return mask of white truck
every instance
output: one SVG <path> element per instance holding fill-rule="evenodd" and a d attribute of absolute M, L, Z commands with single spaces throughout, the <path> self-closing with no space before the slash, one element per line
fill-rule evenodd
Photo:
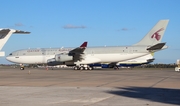
<path fill-rule="evenodd" d="M 178 59 L 176 63 L 177 65 L 177 67 L 175 67 L 175 71 L 180 71 L 180 60 Z"/>

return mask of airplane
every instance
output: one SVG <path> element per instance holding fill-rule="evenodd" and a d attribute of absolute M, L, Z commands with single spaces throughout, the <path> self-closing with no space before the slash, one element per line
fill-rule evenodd
<path fill-rule="evenodd" d="M 122 61 L 133 59 L 147 55 L 158 51 L 162 49 L 167 48 L 166 43 L 161 43 L 161 42 L 169 20 L 160 20 L 144 37 L 144 38 L 137 43 L 133 45 L 129 46 L 115 46 L 95 47 L 87 47 L 87 42 L 84 42 L 80 47 L 72 48 L 48 48 L 28 49 L 18 50 L 13 52 L 9 54 L 6 58 L 8 61 L 20 64 L 38 64 L 57 65 L 61 65 L 74 66 L 74 70 L 91 70 L 94 68 L 88 65 L 98 63 L 111 63 L 115 64 Z M 22 71 L 23 70 L 25 68 L 21 67 Z"/>
<path fill-rule="evenodd" d="M 0 29 L 0 50 L 1 50 L 8 40 L 12 34 L 29 34 L 30 32 L 23 31 L 19 30 L 11 29 L 2 28 L 4 29 Z M 5 52 L 4 51 L 0 51 L 0 57 L 1 57 L 5 56 Z"/>

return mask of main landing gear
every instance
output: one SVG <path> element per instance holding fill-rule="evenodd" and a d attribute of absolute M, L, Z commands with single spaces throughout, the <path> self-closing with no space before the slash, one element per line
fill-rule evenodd
<path fill-rule="evenodd" d="M 116 64 L 114 67 L 114 70 L 119 70 L 119 68 Z"/>
<path fill-rule="evenodd" d="M 81 66 L 76 66 L 75 65 L 74 70 L 93 70 L 93 67 L 91 67 L 87 65 L 79 65 Z"/>

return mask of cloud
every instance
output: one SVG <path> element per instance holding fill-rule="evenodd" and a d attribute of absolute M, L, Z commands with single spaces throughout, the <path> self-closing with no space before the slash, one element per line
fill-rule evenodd
<path fill-rule="evenodd" d="M 134 30 L 136 28 L 122 28 L 118 30 L 116 31 L 125 31 Z"/>
<path fill-rule="evenodd" d="M 19 26 L 25 26 L 21 23 L 15 23 L 15 26 L 21 27 Z"/>
<path fill-rule="evenodd" d="M 65 29 L 77 29 L 82 28 L 83 29 L 87 27 L 82 25 L 81 26 L 77 26 L 69 24 L 62 27 Z"/>
<path fill-rule="evenodd" d="M 129 30 L 127 28 L 122 28 L 121 30 L 125 31 Z"/>

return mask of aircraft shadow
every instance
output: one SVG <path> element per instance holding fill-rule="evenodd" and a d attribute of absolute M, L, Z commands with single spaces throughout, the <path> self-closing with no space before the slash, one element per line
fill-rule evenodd
<path fill-rule="evenodd" d="M 163 103 L 176 105 L 180 105 L 180 89 L 176 89 L 162 88 L 158 88 L 142 87 L 118 87 L 116 91 L 108 91 L 107 93 L 113 94 L 116 95 L 128 97 L 133 98 L 147 100 L 155 102 L 159 102 Z"/>

